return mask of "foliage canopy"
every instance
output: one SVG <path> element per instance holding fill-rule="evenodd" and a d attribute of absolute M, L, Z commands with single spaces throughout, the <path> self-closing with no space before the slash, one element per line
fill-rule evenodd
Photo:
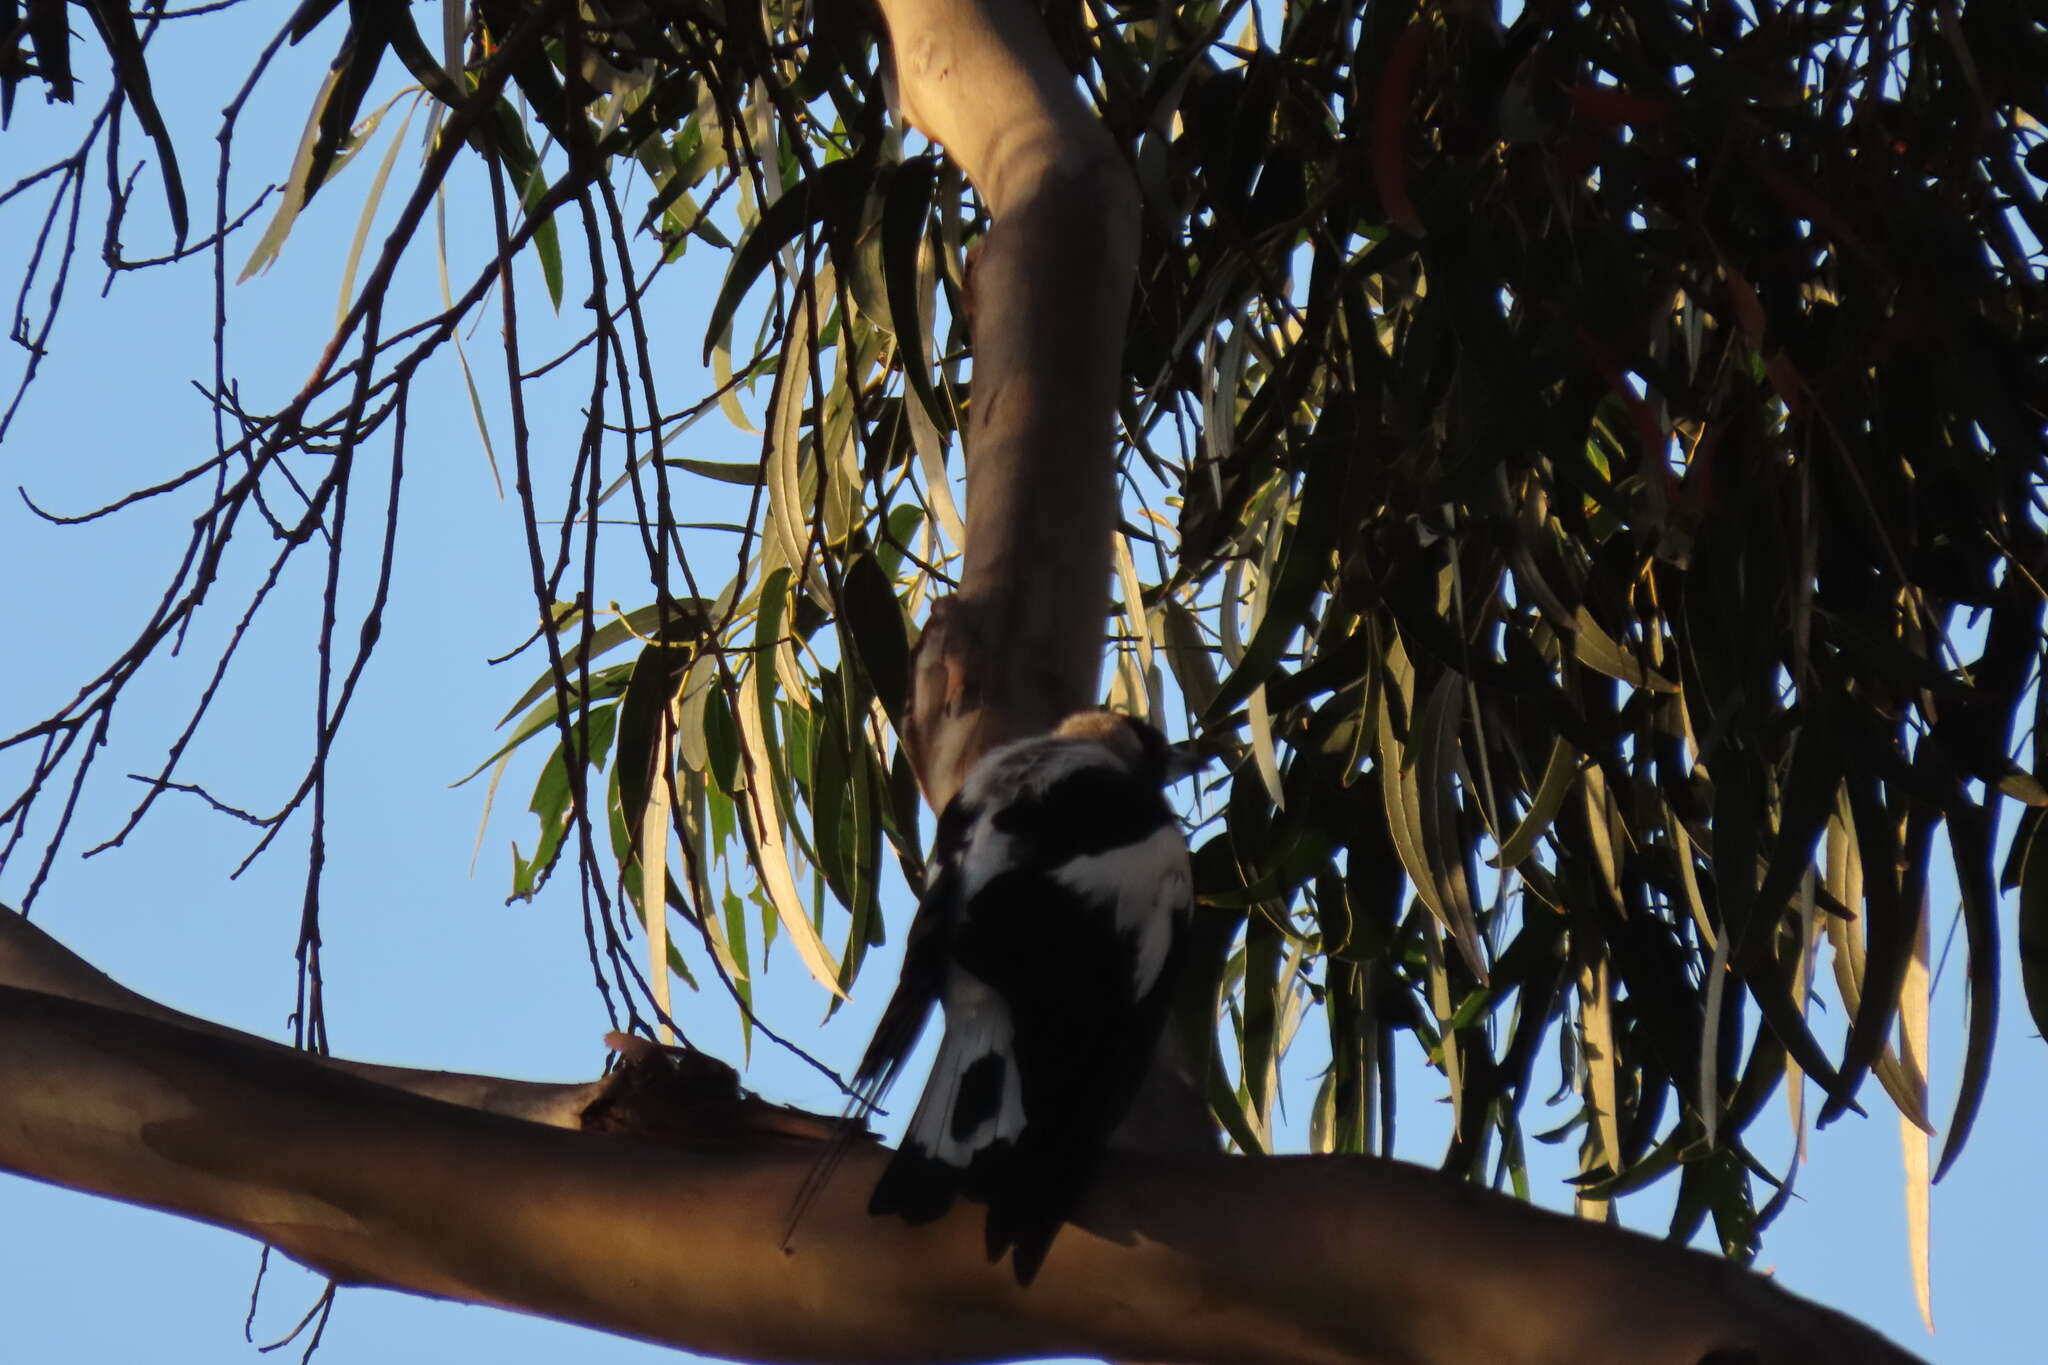
<path fill-rule="evenodd" d="M 1478 3 L 1053 4 L 1054 38 L 1134 166 L 1145 206 L 1142 264 L 1125 357 L 1113 705 L 1176 711 L 1229 761 L 1197 838 L 1198 894 L 1227 954 L 1211 1101 L 1239 1146 L 1269 1143 L 1278 1057 L 1301 1027 L 1327 1028 L 1333 1061 L 1315 1102 L 1315 1142 L 1338 1152 L 1391 1147 L 1393 1062 L 1406 1034 L 1445 1075 L 1457 1116 L 1446 1164 L 1476 1179 L 1524 1186 L 1525 1114 L 1542 1049 L 1562 1048 L 1581 1153 L 1581 1201 L 1594 1207 L 1676 1172 L 1678 1235 L 1713 1217 L 1725 1250 L 1745 1257 L 1791 1187 L 1744 1140 L 1788 1075 L 1820 1086 L 1824 1121 L 1878 1084 L 1956 1159 L 1988 1080 L 2007 889 L 2035 1017 L 2048 1024 L 2048 861 L 2037 708 L 2048 541 L 2042 520 L 2048 33 L 2022 3 L 1532 3 L 1504 26 Z M 256 267 L 395 105 L 364 107 L 387 55 L 433 97 L 436 140 L 313 383 L 273 415 L 230 408 L 220 451 L 176 481 L 222 480 L 182 577 L 133 648 L 63 711 L 7 742 L 42 746 L 33 784 L 0 813 L 12 855 L 32 802 L 80 781 L 119 690 L 199 604 L 225 538 L 294 461 L 316 469 L 278 560 L 317 540 L 338 565 L 348 482 L 373 449 L 401 458 L 408 386 L 494 293 L 507 318 L 504 389 L 548 671 L 512 709 L 504 750 L 550 749 L 532 800 L 541 836 L 515 867 L 513 894 L 533 895 L 566 856 L 577 870 L 600 983 L 636 1023 L 649 1006 L 627 924 L 661 899 L 703 939 L 668 960 L 752 996 L 748 966 L 781 936 L 828 990 L 846 990 L 885 931 L 878 904 L 891 863 L 918 881 L 917 785 L 897 739 L 912 637 L 963 541 L 946 464 L 974 390 L 968 319 L 982 207 L 943 155 L 904 147 L 875 34 L 849 5 L 450 3 L 439 57 L 401 4 L 308 0 L 279 40 L 341 41 Z M 77 153 L 5 197 L 48 196 L 28 279 L 63 279 L 94 144 L 129 116 L 150 136 L 180 238 L 186 192 L 147 82 L 147 40 L 165 17 L 87 3 L 119 86 Z M 468 150 L 490 166 L 497 248 L 439 315 L 393 327 L 382 297 L 453 162 Z M 679 412 L 660 402 L 641 299 L 665 264 L 706 249 L 730 253 L 705 342 L 720 388 Z M 1969 978 L 1969 1034 L 1953 1111 L 1930 1113 L 1923 1057 L 1931 880 L 1952 861 Z M 546 537 L 520 411 L 524 388 L 571 361 L 589 374 L 586 441 L 557 484 L 563 530 Z M 537 366 L 522 356 L 509 259 L 531 251 L 558 307 L 572 268 L 586 273 L 596 324 L 577 350 Z M 32 5 L 0 35 L 5 93 L 32 79 L 68 99 L 74 47 L 58 6 Z M 609 616 L 596 602 L 596 522 L 626 498 L 659 599 Z M 686 556 L 678 512 L 708 480 L 740 505 L 729 582 Z M 687 428 L 713 410 L 752 430 L 741 394 L 761 401 L 759 461 L 727 466 L 682 455 Z M 298 803 L 312 792 L 373 635 L 345 666 L 322 629 L 335 689 Z M 1824 1039 L 1808 1005 L 1830 989 L 1846 1032 Z M 221 259 L 231 222 L 223 194 L 206 249 Z M 2024 807 L 2001 875 L 1999 821 Z"/>

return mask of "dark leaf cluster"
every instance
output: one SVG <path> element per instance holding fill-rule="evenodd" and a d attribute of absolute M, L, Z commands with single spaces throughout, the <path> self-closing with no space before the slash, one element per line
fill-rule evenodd
<path fill-rule="evenodd" d="M 2001 955 L 2016 937 L 2034 1017 L 2048 1025 L 2048 843 L 2039 720 L 2045 600 L 2048 28 L 2022 1 L 1533 0 L 1504 25 L 1486 4 L 1059 1 L 1045 9 L 1057 46 L 1133 161 L 1145 222 L 1121 408 L 1126 489 L 1113 702 L 1142 710 L 1175 704 L 1231 765 L 1197 841 L 1196 876 L 1224 980 L 1211 1100 L 1239 1146 L 1270 1144 L 1281 1055 L 1312 1020 L 1330 1041 L 1311 1131 L 1323 1150 L 1390 1150 L 1396 1054 L 1413 1040 L 1445 1078 L 1455 1115 L 1447 1167 L 1525 1190 L 1528 1140 L 1575 1143 L 1585 1208 L 1676 1173 L 1678 1236 L 1711 1219 L 1730 1254 L 1747 1255 L 1791 1187 L 1744 1139 L 1788 1079 L 1795 1130 L 1812 1082 L 1824 1121 L 1882 1095 L 1957 1158 L 1988 1084 Z M 784 935 L 820 982 L 844 991 L 881 932 L 884 845 L 917 877 L 915 790 L 896 738 L 910 636 L 961 538 L 946 463 L 971 395 L 969 248 L 987 219 L 955 169 L 890 132 L 880 47 L 854 7 L 676 3 L 543 8 L 480 0 L 454 67 L 429 55 L 405 5 L 352 3 L 295 202 L 338 172 L 388 50 L 510 180 L 522 225 L 500 208 L 500 257 L 533 244 L 558 307 L 565 265 L 551 217 L 573 205 L 584 224 L 593 292 L 591 435 L 567 489 L 573 524 L 627 486 L 660 601 L 599 624 L 592 541 L 531 548 L 549 672 L 519 703 L 505 757 L 538 736 L 540 845 L 515 859 L 514 894 L 531 895 L 572 848 L 590 895 L 676 907 L 745 1006 L 769 940 Z M 695 240 L 732 253 L 705 342 L 721 387 L 676 423 L 656 398 L 617 187 L 631 173 L 649 183 L 640 239 L 663 264 Z M 1959 923 L 1969 1025 L 1954 1103 L 1935 1107 L 1924 1075 L 1930 948 Z M 733 580 L 701 589 L 682 548 L 670 478 L 744 499 Z M 6 93 L 28 73 L 69 92 L 61 5 L 0 8 Z M 689 459 L 665 445 L 714 406 L 743 423 L 739 394 L 764 400 L 758 463 Z M 136 39 L 92 4 L 128 107 L 159 137 Z M 626 472 L 605 489 L 597 458 L 623 432 Z M 1531 1100 L 1566 1106 L 1549 1131 L 1528 1132 Z M 732 238 L 711 212 L 737 186 Z M 295 39 L 337 6 L 301 10 Z"/>

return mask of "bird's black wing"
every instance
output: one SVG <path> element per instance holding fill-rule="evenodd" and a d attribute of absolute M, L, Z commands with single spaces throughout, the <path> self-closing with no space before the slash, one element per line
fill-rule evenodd
<path fill-rule="evenodd" d="M 932 863 L 932 878 L 909 928 L 899 982 L 886 1007 L 854 1077 L 857 1091 L 874 1087 L 867 1109 L 877 1103 L 915 1046 L 933 1006 L 941 997 L 953 933 L 961 915 L 962 874 L 961 861 L 975 814 L 957 801 L 951 802 L 939 821 Z"/>
<path fill-rule="evenodd" d="M 1153 1054 L 1165 1015 L 1168 992 L 1159 989 L 1135 999 L 1131 988 L 1136 945 L 1114 932 L 1112 905 L 1079 901 L 1040 870 L 1022 870 L 998 878 L 976 898 L 975 913 L 963 927 L 955 951 L 963 966 L 981 976 L 1007 1000 L 1015 1022 L 1014 1053 L 1028 1122 L 1016 1147 L 979 1190 L 988 1199 L 987 1246 L 991 1261 L 1012 1248 L 1019 1283 L 1030 1282 L 1061 1225 L 1071 1217 L 1094 1176 L 1109 1137 L 1123 1117 Z"/>
<path fill-rule="evenodd" d="M 1140 983 L 1141 937 L 1118 926 L 1118 898 L 1138 890 L 1117 877 L 1092 883 L 1060 875 L 1078 860 L 1109 859 L 1104 866 L 1127 873 L 1147 865 L 1117 860 L 1175 824 L 1158 789 L 1134 789 L 1127 775 L 1105 766 L 1077 769 L 1048 788 L 1041 800 L 1005 807 L 997 822 L 1034 849 L 1029 861 L 992 879 L 964 908 L 952 948 L 953 958 L 1004 997 L 1014 1018 L 1015 1054 L 1027 1123 L 1016 1148 L 987 1182 L 987 1247 L 992 1261 L 1010 1249 L 1019 1283 L 1030 1283 L 1060 1227 L 1075 1212 L 1156 1048 L 1177 963 L 1179 934 L 1172 935 L 1167 960 Z"/>
<path fill-rule="evenodd" d="M 827 1146 L 794 1198 L 783 1238 L 786 1245 L 805 1211 L 825 1185 L 871 1113 L 880 1105 L 916 1044 L 943 989 L 952 933 L 960 914 L 960 854 L 973 815 L 955 801 L 941 817 L 936 837 L 931 881 L 909 928 L 900 978 L 857 1069 L 841 1135 Z"/>

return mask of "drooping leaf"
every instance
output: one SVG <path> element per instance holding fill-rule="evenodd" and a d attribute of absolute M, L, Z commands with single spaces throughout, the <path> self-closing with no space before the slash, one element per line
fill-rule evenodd
<path fill-rule="evenodd" d="M 864 158 L 850 158 L 825 164 L 816 173 L 795 185 L 763 211 L 759 219 L 740 241 L 710 314 L 703 354 L 706 363 L 750 288 L 782 249 L 813 227 L 824 224 L 831 235 L 855 211 L 873 176 L 873 165 Z"/>
<path fill-rule="evenodd" d="M 182 247 L 189 228 L 189 213 L 175 146 L 155 101 L 149 71 L 130 9 L 124 0 L 85 0 L 85 5 L 111 57 L 121 92 L 155 148 L 176 244 Z M 44 48 L 39 32 L 36 40 L 39 60 Z M 57 58 L 62 69 L 64 57 Z"/>
<path fill-rule="evenodd" d="M 1900 865 L 1900 845 L 1895 825 L 1877 799 L 1876 783 L 1851 765 L 1846 781 L 1864 875 L 1867 965 L 1862 983 L 1862 995 L 1845 1048 L 1842 1069 L 1843 1093 L 1831 1097 L 1818 1122 L 1824 1125 L 1846 1108 L 1847 1098 L 1882 1050 L 1898 1007 L 1898 996 L 1910 959 L 1921 906 L 1909 899 L 1894 870 Z M 1909 851 L 1917 841 L 1908 840 Z"/>
<path fill-rule="evenodd" d="M 1495 855 L 1488 860 L 1490 866 L 1503 869 L 1516 867 L 1534 852 L 1538 840 L 1548 831 L 1578 774 L 1578 755 L 1574 746 L 1560 736 L 1554 743 L 1539 785 L 1522 820 L 1503 842 Z"/>
<path fill-rule="evenodd" d="M 898 599 L 883 568 L 873 555 L 861 554 L 852 559 L 845 567 L 841 600 L 843 638 L 852 648 L 892 724 L 900 731 L 909 695 L 910 665 L 910 644 Z"/>
<path fill-rule="evenodd" d="M 881 226 L 881 258 L 889 313 L 908 386 L 931 422 L 942 430 L 954 424 L 932 383 L 926 348 L 920 259 L 935 186 L 936 160 L 928 155 L 908 159 L 891 168 L 885 179 Z"/>
<path fill-rule="evenodd" d="M 1267 680 L 1293 637 L 1302 629 L 1328 575 L 1340 517 L 1348 459 L 1335 437 L 1315 442 L 1319 454 L 1313 459 L 1299 498 L 1294 501 L 1298 514 L 1287 536 L 1277 578 L 1266 594 L 1264 613 L 1244 651 L 1210 704 L 1204 725 L 1215 725 Z"/>
<path fill-rule="evenodd" d="M 2041 833 L 2048 825 L 2037 819 L 2015 835 L 2014 852 L 2019 864 L 2013 883 L 2019 891 L 2017 947 L 2025 996 L 2037 1029 L 2048 1036 L 2048 839 Z"/>
<path fill-rule="evenodd" d="M 1962 1151 L 1972 1129 L 1989 1080 L 1999 1004 L 1999 949 L 1992 870 L 1994 828 L 1991 813 L 1959 796 L 1958 804 L 1951 808 L 1948 831 L 1960 899 L 1967 952 L 1967 1041 L 1955 1105 L 1932 1179 L 1939 1182 Z"/>

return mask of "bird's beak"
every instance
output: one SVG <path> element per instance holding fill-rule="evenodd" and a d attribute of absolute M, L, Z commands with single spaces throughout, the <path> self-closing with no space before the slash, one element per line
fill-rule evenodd
<path fill-rule="evenodd" d="M 1166 745 L 1165 762 L 1166 781 L 1169 785 L 1196 774 L 1211 761 L 1213 756 L 1202 748 L 1199 741 L 1190 740 Z"/>

